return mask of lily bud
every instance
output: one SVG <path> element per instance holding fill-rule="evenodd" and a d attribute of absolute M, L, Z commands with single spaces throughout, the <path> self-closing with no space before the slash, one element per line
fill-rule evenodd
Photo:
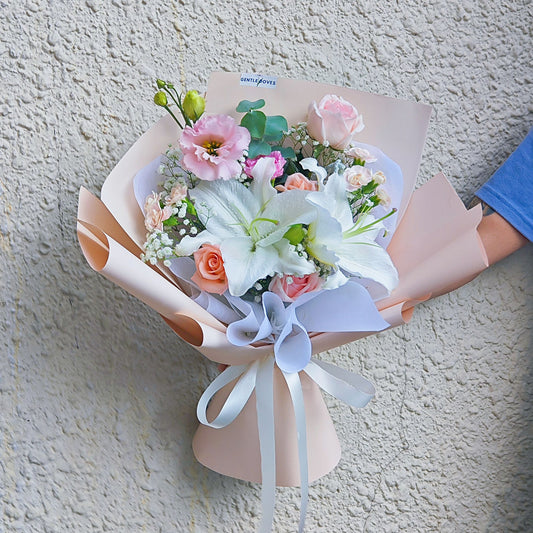
<path fill-rule="evenodd" d="M 164 107 L 166 107 L 168 102 L 166 94 L 162 91 L 158 91 L 154 96 L 154 103 L 159 106 Z"/>
<path fill-rule="evenodd" d="M 205 109 L 205 99 L 201 96 L 200 96 L 196 90 L 191 90 L 186 93 L 183 102 L 183 110 L 186 116 L 190 119 L 194 121 L 198 120 L 203 113 Z"/>

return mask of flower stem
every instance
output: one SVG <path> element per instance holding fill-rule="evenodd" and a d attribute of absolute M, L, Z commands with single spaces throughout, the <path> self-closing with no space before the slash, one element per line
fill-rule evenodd
<path fill-rule="evenodd" d="M 168 105 L 166 106 L 164 106 L 164 107 L 176 122 L 183 131 L 184 127 L 177 118 L 172 111 Z"/>

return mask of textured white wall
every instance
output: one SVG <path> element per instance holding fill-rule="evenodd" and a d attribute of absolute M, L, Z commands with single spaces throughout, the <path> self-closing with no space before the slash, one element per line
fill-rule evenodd
<path fill-rule="evenodd" d="M 261 0 L 152 2 L 147 0 L 0 0 L 0 347 L 0 532 L 49 532 L 250 532 L 257 524 L 260 511 L 259 486 L 216 475 L 195 462 L 190 447 L 197 399 L 217 370 L 174 335 L 153 312 L 89 269 L 74 238 L 77 192 L 81 184 L 98 193 L 107 174 L 132 143 L 161 113 L 151 103 L 153 79 L 158 76 L 204 90 L 210 70 L 250 71 L 322 81 L 429 103 L 434 107 L 418 183 L 443 169 L 466 202 L 515 147 L 532 124 L 532 3 L 526 0 L 406 1 Z M 342 366 L 362 373 L 377 385 L 377 397 L 366 410 L 357 411 L 327 399 L 345 452 L 337 469 L 311 487 L 308 532 L 533 532 L 532 451 L 532 250 L 531 245 L 456 292 L 420 307 L 409 325 L 333 351 L 323 356 Z M 279 489 L 275 531 L 296 531 L 298 489 Z"/>

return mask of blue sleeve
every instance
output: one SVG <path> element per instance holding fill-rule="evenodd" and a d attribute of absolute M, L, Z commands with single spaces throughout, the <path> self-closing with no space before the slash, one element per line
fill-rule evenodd
<path fill-rule="evenodd" d="M 509 222 L 516 229 L 532 242 L 533 240 L 533 128 L 528 135 L 507 160 L 485 184 L 477 191 L 476 195 Z"/>

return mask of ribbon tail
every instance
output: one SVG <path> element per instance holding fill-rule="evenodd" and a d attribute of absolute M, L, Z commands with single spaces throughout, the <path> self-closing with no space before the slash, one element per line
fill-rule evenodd
<path fill-rule="evenodd" d="M 365 407 L 375 394 L 375 389 L 372 383 L 361 376 L 338 367 L 332 364 L 313 358 L 309 363 L 304 370 L 322 389 L 336 398 L 346 403 L 351 406 L 360 408 Z"/>
<path fill-rule="evenodd" d="M 307 511 L 309 493 L 308 470 L 307 437 L 305 406 L 302 388 L 300 378 L 297 372 L 288 374 L 283 372 L 291 397 L 295 414 L 297 434 L 298 450 L 300 474 L 301 496 L 299 533 L 303 533 Z"/>
<path fill-rule="evenodd" d="M 262 515 L 258 533 L 268 533 L 272 530 L 275 502 L 276 478 L 275 424 L 274 419 L 273 387 L 274 357 L 270 356 L 260 363 L 257 374 L 256 384 L 256 400 L 257 418 L 261 460 L 262 486 L 261 490 L 262 508 Z"/>

